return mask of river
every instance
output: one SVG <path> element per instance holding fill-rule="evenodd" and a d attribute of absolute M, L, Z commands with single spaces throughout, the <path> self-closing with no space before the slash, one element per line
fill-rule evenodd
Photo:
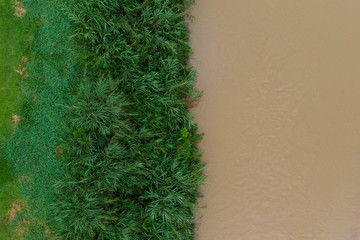
<path fill-rule="evenodd" d="M 193 111 L 200 130 L 206 134 L 200 145 L 207 168 L 208 181 L 202 188 L 204 196 L 199 202 L 202 207 L 198 215 L 196 234 L 200 240 L 360 240 L 360 167 L 360 1 L 350 0 L 273 0 L 269 1 L 249 0 L 197 0 L 190 12 L 195 18 L 191 23 L 191 43 L 195 51 L 190 62 L 198 72 L 197 88 L 205 93 Z"/>

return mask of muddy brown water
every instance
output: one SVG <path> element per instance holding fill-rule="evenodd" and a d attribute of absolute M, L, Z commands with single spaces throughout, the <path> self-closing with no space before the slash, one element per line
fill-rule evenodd
<path fill-rule="evenodd" d="M 191 10 L 195 19 L 191 24 L 191 43 L 195 52 L 190 63 L 198 70 L 197 88 L 205 92 L 199 105 L 193 109 L 201 131 L 206 132 L 200 147 L 204 153 L 203 159 L 207 164 L 208 183 L 201 188 L 205 196 L 200 201 L 201 206 L 207 205 L 198 215 L 196 232 L 199 240 L 360 240 L 360 49 L 360 0 L 307 0 L 303 1 L 289 0 L 260 1 L 256 0 L 198 0 Z"/>

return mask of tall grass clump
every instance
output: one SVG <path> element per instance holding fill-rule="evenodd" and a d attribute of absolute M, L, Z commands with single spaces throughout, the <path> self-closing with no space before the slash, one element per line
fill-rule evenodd
<path fill-rule="evenodd" d="M 191 49 L 189 45 L 189 31 L 186 20 L 191 0 L 86 0 L 65 6 L 64 10 L 74 26 L 73 38 L 76 43 L 78 56 L 77 63 L 81 68 L 80 77 L 72 79 L 70 104 L 68 105 L 69 135 L 60 146 L 62 153 L 59 157 L 59 170 L 66 164 L 65 176 L 56 183 L 56 198 L 53 222 L 57 236 L 66 239 L 113 239 L 132 240 L 159 239 L 166 240 L 179 239 L 188 240 L 194 238 L 194 222 L 196 207 L 196 201 L 200 194 L 198 187 L 203 181 L 203 165 L 200 160 L 200 154 L 196 144 L 201 138 L 188 107 L 200 95 L 192 88 L 196 74 L 188 65 L 188 60 Z M 62 124 L 57 122 L 56 130 Z M 52 149 L 58 143 L 51 143 Z"/>
<path fill-rule="evenodd" d="M 19 180 L 19 189 L 26 201 L 20 205 L 22 210 L 17 214 L 17 225 L 13 227 L 23 235 L 23 239 L 50 239 L 54 228 L 50 221 L 53 217 L 52 205 L 55 201 L 54 182 L 63 176 L 66 164 L 57 158 L 58 146 L 68 134 L 66 117 L 68 110 L 65 106 L 69 104 L 69 89 L 70 83 L 75 76 L 74 54 L 70 36 L 72 32 L 70 20 L 64 14 L 61 7 L 66 0 L 24 0 L 26 14 L 23 19 L 27 27 L 24 31 L 27 35 L 28 41 L 26 72 L 20 86 L 24 93 L 24 98 L 20 113 L 20 121 L 16 130 L 7 145 L 7 154 L 10 160 L 12 171 Z"/>

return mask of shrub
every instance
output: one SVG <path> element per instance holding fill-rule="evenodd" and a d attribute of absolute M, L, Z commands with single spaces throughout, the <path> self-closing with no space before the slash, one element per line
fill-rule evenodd
<path fill-rule="evenodd" d="M 71 239 L 192 239 L 196 204 L 199 193 L 198 187 L 203 182 L 203 165 L 196 144 L 202 135 L 196 134 L 197 128 L 187 107 L 188 100 L 197 92 L 192 89 L 196 73 L 188 67 L 188 56 L 191 51 L 188 41 L 189 31 L 185 19 L 190 1 L 107 1 L 89 0 L 78 2 L 67 9 L 67 13 L 72 20 L 76 29 L 74 36 L 78 44 L 80 56 L 79 63 L 84 66 L 83 75 L 74 86 L 70 118 L 71 126 L 71 135 L 64 144 L 65 153 L 64 161 L 68 163 L 67 173 L 64 179 L 57 183 L 58 195 L 56 221 L 59 228 L 59 236 Z"/>
<path fill-rule="evenodd" d="M 27 176 L 20 181 L 20 187 L 27 200 L 28 211 L 22 211 L 20 219 L 30 222 L 24 239 L 46 239 L 50 238 L 67 239 L 164 239 L 194 239 L 193 232 L 197 198 L 200 194 L 198 187 L 204 181 L 203 167 L 197 145 L 201 137 L 197 132 L 197 127 L 188 108 L 189 102 L 200 95 L 193 89 L 196 74 L 188 65 L 188 59 L 191 49 L 188 42 L 189 32 L 186 20 L 190 1 L 182 0 L 94 0 L 78 1 L 40 0 L 34 1 L 26 0 L 25 5 L 29 13 L 26 18 L 29 25 L 34 26 L 30 47 L 31 57 L 28 66 L 30 75 L 24 82 L 25 99 L 22 112 L 23 119 L 10 142 L 8 152 L 13 164 L 13 169 L 18 176 Z"/>

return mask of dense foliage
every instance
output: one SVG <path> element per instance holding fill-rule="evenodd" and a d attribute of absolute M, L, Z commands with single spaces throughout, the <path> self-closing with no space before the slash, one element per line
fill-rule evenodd
<path fill-rule="evenodd" d="M 64 160 L 69 164 L 65 178 L 57 184 L 60 200 L 57 205 L 56 220 L 61 227 L 59 234 L 69 239 L 190 239 L 193 235 L 193 223 L 199 184 L 203 179 L 200 157 L 195 144 L 200 138 L 196 133 L 197 128 L 187 107 L 190 97 L 194 93 L 192 88 L 195 74 L 188 66 L 188 55 L 191 50 L 188 43 L 189 32 L 185 18 L 188 5 L 183 1 L 104 1 L 91 0 L 78 2 L 66 11 L 76 26 L 75 37 L 80 46 L 81 58 L 80 63 L 86 66 L 82 76 L 72 88 L 73 99 L 71 108 L 71 136 L 64 145 Z"/>
<path fill-rule="evenodd" d="M 188 42 L 189 32 L 186 20 L 190 0 L 110 0 L 62 1 L 27 0 L 27 7 L 34 12 L 28 19 L 36 22 L 38 28 L 32 42 L 33 57 L 29 65 L 30 77 L 23 83 L 27 93 L 24 108 L 24 122 L 14 136 L 9 151 L 18 175 L 30 176 L 22 182 L 22 189 L 27 197 L 31 216 L 45 220 L 46 226 L 33 224 L 29 227 L 38 226 L 32 232 L 43 233 L 47 226 L 60 239 L 164 239 L 194 239 L 193 224 L 199 192 L 198 188 L 203 180 L 203 167 L 196 144 L 201 139 L 188 107 L 200 95 L 192 89 L 196 73 L 188 67 L 188 59 L 191 49 Z M 38 238 L 32 236 L 28 239 L 40 239 L 47 236 L 38 234 Z"/>

